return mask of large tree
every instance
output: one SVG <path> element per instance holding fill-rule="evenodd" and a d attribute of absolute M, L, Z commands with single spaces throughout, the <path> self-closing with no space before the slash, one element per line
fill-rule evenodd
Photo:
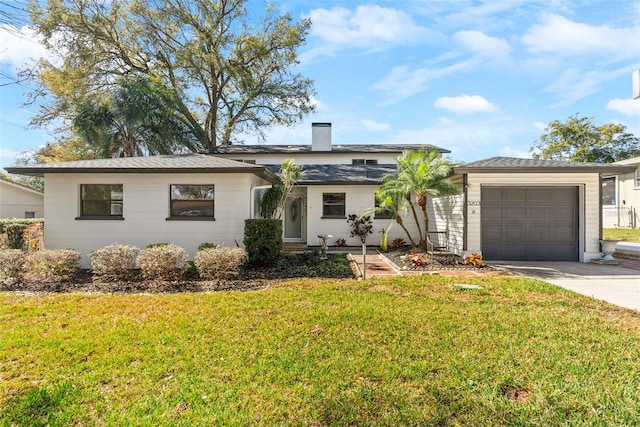
<path fill-rule="evenodd" d="M 623 124 L 610 123 L 598 126 L 594 122 L 594 118 L 580 117 L 576 116 L 569 117 L 565 122 L 555 120 L 548 124 L 544 133 L 530 150 L 534 158 L 578 161 L 585 162 L 609 163 L 629 158 L 640 154 L 640 139 L 630 133 L 626 132 L 626 128 Z"/>
<path fill-rule="evenodd" d="M 203 147 L 210 148 L 220 144 L 231 144 L 239 133 L 252 133 L 262 137 L 266 128 L 273 125 L 292 125 L 313 110 L 313 82 L 293 71 L 298 62 L 297 49 L 304 43 L 310 27 L 310 20 L 293 21 L 289 15 L 277 13 L 275 8 L 269 6 L 261 18 L 248 13 L 244 0 L 48 0 L 44 8 L 34 1 L 30 5 L 31 17 L 47 47 L 61 55 L 59 64 L 43 61 L 38 77 L 41 87 L 37 94 L 47 94 L 48 101 L 34 121 L 36 125 L 71 116 L 75 107 L 111 91 L 111 86 L 121 77 L 131 75 L 151 77 L 162 83 L 178 99 L 177 108 Z"/>
<path fill-rule="evenodd" d="M 74 129 L 100 157 L 127 157 L 162 154 L 172 154 L 178 152 L 201 151 L 203 147 L 191 132 L 191 128 L 184 120 L 175 107 L 178 101 L 171 92 L 166 90 L 163 85 L 149 78 L 122 78 L 115 93 L 102 101 L 90 101 L 81 103 L 76 109 L 76 115 L 73 121 Z"/>

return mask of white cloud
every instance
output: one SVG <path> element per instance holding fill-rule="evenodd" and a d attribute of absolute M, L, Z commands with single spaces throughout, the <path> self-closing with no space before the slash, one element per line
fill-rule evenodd
<path fill-rule="evenodd" d="M 390 125 L 365 119 L 364 118 L 361 122 L 361 123 L 365 128 L 369 130 L 380 131 L 389 130 L 391 129 Z"/>
<path fill-rule="evenodd" d="M 460 46 L 474 53 L 487 57 L 498 59 L 503 59 L 509 56 L 510 48 L 509 44 L 505 39 L 488 36 L 482 32 L 476 31 L 457 31 L 452 37 L 453 41 Z"/>
<path fill-rule="evenodd" d="M 618 112 L 624 115 L 635 117 L 640 117 L 640 100 L 635 100 L 630 98 L 628 99 L 613 99 L 608 102 L 605 109 Z"/>
<path fill-rule="evenodd" d="M 638 48 L 638 40 L 640 40 L 640 27 L 622 28 L 614 28 L 607 25 L 596 26 L 575 22 L 556 14 L 543 14 L 540 24 L 533 25 L 528 32 L 522 37 L 522 41 L 526 44 L 531 52 L 540 54 L 547 53 L 556 53 L 564 55 L 581 54 L 626 57 L 631 58 L 637 56 Z"/>
<path fill-rule="evenodd" d="M 381 91 L 386 93 L 386 100 L 378 105 L 390 105 L 398 102 L 422 92 L 427 89 L 429 82 L 435 79 L 443 77 L 456 72 L 471 68 L 479 62 L 477 59 L 469 59 L 449 66 L 438 69 L 424 68 L 411 69 L 407 66 L 396 66 L 382 79 L 373 85 L 373 89 Z"/>
<path fill-rule="evenodd" d="M 539 131 L 545 131 L 548 125 L 547 123 L 539 122 L 533 122 L 533 128 Z"/>
<path fill-rule="evenodd" d="M 324 103 L 314 97 L 312 97 L 311 100 L 312 104 L 315 105 L 317 111 L 320 112 L 325 112 L 330 110 L 330 109 L 327 104 Z"/>
<path fill-rule="evenodd" d="M 478 95 L 468 95 L 464 94 L 456 97 L 441 97 L 436 100 L 434 104 L 435 108 L 441 108 L 456 114 L 494 113 L 499 112 L 499 109 L 488 101 L 483 97 Z"/>
<path fill-rule="evenodd" d="M 601 69 L 586 71 L 576 68 L 569 68 L 565 69 L 559 78 L 545 87 L 546 91 L 553 92 L 560 95 L 561 100 L 551 106 L 552 108 L 566 106 L 576 101 L 598 92 L 603 83 L 624 75 L 628 75 L 630 71 L 628 67 L 610 70 L 606 71 Z"/>
<path fill-rule="evenodd" d="M 11 149 L 0 148 L 0 158 L 14 159 L 15 158 L 19 156 L 20 154 L 18 151 Z"/>
<path fill-rule="evenodd" d="M 45 49 L 39 41 L 33 28 L 28 26 L 24 26 L 19 29 L 7 24 L 0 24 L 0 62 L 4 63 L 10 66 L 11 69 L 15 74 L 20 68 L 33 66 L 36 62 L 42 58 L 52 59 L 53 55 Z"/>
<path fill-rule="evenodd" d="M 373 5 L 364 5 L 357 7 L 354 11 L 341 7 L 337 7 L 330 9 L 313 9 L 307 17 L 313 22 L 311 35 L 319 38 L 337 47 L 365 47 L 375 50 L 379 50 L 389 45 L 419 42 L 430 38 L 434 33 L 427 28 L 416 25 L 410 15 L 400 10 Z"/>

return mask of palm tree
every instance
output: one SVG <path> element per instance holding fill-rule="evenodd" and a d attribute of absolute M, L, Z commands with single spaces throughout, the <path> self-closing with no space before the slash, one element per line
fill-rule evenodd
<path fill-rule="evenodd" d="M 380 208 L 393 210 L 396 222 L 401 225 L 414 247 L 416 242 L 402 222 L 401 214 L 410 210 L 417 226 L 418 234 L 418 247 L 427 248 L 427 233 L 429 229 L 429 219 L 427 208 L 429 197 L 440 197 L 459 193 L 461 189 L 459 185 L 446 179 L 451 175 L 456 164 L 447 159 L 443 159 L 440 152 L 434 149 L 405 152 L 397 160 L 397 174 L 385 177 L 378 192 L 378 199 L 380 203 Z M 422 215 L 422 221 L 419 220 L 417 205 Z"/>
<path fill-rule="evenodd" d="M 199 151 L 203 148 L 178 113 L 175 97 L 160 84 L 148 78 L 131 78 L 121 80 L 118 84 L 118 89 L 107 99 L 102 101 L 92 100 L 79 105 L 73 123 L 75 130 L 88 144 L 96 149 L 100 157 L 126 157 Z"/>

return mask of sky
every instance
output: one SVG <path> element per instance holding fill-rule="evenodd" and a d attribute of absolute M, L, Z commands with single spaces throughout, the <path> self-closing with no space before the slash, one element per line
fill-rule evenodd
<path fill-rule="evenodd" d="M 331 122 L 333 144 L 430 144 L 451 150 L 451 160 L 469 162 L 495 156 L 531 158 L 530 149 L 553 120 L 564 121 L 573 115 L 593 117 L 596 124 L 621 123 L 633 134 L 640 136 L 640 99 L 632 100 L 632 73 L 640 68 L 640 1 L 489 0 L 485 1 L 371 0 L 279 0 L 275 5 L 295 19 L 308 18 L 313 22 L 305 44 L 299 50 L 300 64 L 297 71 L 315 81 L 317 111 L 296 126 L 273 128 L 266 132 L 268 144 L 310 144 L 312 122 Z M 20 155 L 54 140 L 50 129 L 29 129 L 28 124 L 38 106 L 22 106 L 30 84 L 7 84 L 18 69 L 31 66 L 33 59 L 48 55 L 34 36 L 34 31 L 22 17 L 14 28 L 0 27 L 0 168 L 13 164 Z M 262 13 L 265 4 L 262 0 L 248 0 L 251 12 Z M 0 11 L 6 10 L 11 1 L 2 1 Z M 245 144 L 257 143 L 255 139 L 246 137 Z M 23 1 L 12 4 L 19 7 Z"/>

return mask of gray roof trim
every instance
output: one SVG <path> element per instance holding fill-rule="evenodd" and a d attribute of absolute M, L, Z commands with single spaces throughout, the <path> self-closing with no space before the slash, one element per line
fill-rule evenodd
<path fill-rule="evenodd" d="M 18 166 L 4 168 L 10 173 L 37 176 L 43 176 L 50 173 L 250 173 L 272 182 L 278 181 L 277 176 L 263 166 L 243 163 L 210 155 L 195 154 L 183 155 L 156 156 L 86 160 Z"/>
<path fill-rule="evenodd" d="M 464 173 L 578 173 L 582 172 L 607 173 L 619 174 L 633 172 L 636 166 L 629 166 L 614 164 L 588 163 L 552 160 L 536 159 L 526 159 L 506 157 L 492 157 L 456 167 L 453 172 L 457 174 Z"/>
<path fill-rule="evenodd" d="M 242 145 L 220 146 L 215 147 L 210 150 L 211 154 L 229 155 L 252 154 L 250 155 L 271 154 L 300 154 L 325 155 L 329 153 L 350 154 L 400 154 L 404 151 L 418 150 L 427 148 L 436 149 L 444 154 L 452 152 L 443 148 L 428 144 L 372 144 L 366 145 L 344 144 L 342 145 L 332 145 L 332 150 L 328 151 L 312 151 L 312 145 Z"/>

